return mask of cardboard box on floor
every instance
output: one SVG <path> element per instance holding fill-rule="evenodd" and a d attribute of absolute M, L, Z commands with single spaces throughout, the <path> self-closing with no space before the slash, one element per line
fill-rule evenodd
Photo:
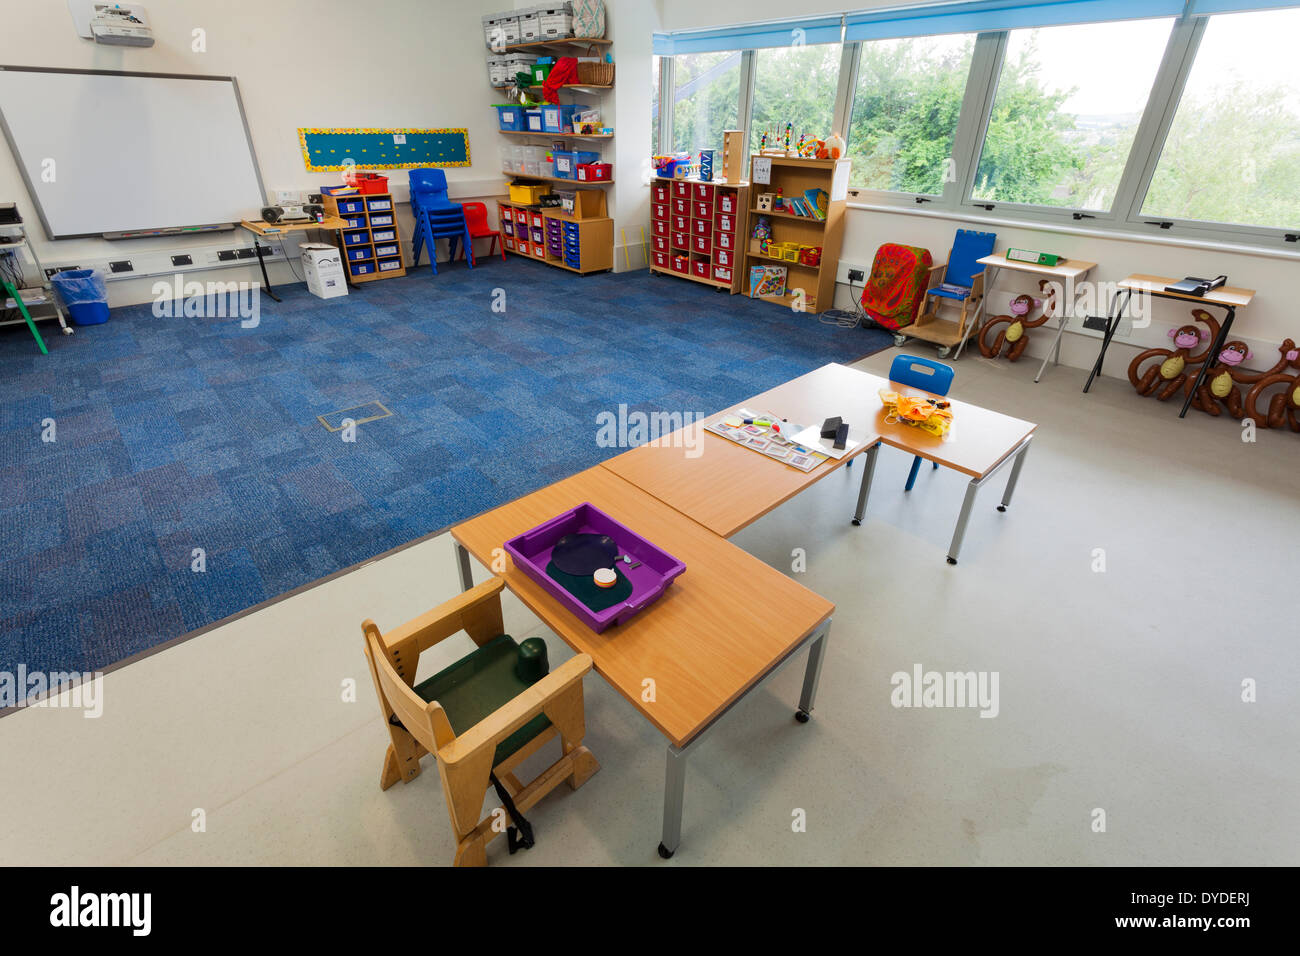
<path fill-rule="evenodd" d="M 312 294 L 324 299 L 348 295 L 348 290 L 342 259 L 342 251 L 335 246 L 321 243 L 303 243 L 300 247 L 304 275 L 308 289 Z"/>

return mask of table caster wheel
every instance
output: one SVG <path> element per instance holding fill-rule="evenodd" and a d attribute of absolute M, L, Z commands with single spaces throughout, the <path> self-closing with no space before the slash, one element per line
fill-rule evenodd
<path fill-rule="evenodd" d="M 952 351 L 950 347 L 940 347 L 937 351 L 938 358 L 943 359 L 947 359 L 950 355 Z"/>
<path fill-rule="evenodd" d="M 951 565 L 955 565 L 958 563 L 956 559 L 950 556 L 946 558 L 947 563 Z"/>
<path fill-rule="evenodd" d="M 997 511 L 1005 513 L 1007 509 L 1007 505 L 997 505 Z"/>
<path fill-rule="evenodd" d="M 668 859 L 672 857 L 675 851 L 668 850 L 661 842 L 658 847 L 658 853 L 662 859 Z"/>
<path fill-rule="evenodd" d="M 907 342 L 907 337 L 904 335 L 895 334 L 893 338 L 895 346 L 902 347 Z"/>
<path fill-rule="evenodd" d="M 860 526 L 861 524 L 861 520 L 856 518 L 852 519 L 852 525 L 855 526 Z"/>
<path fill-rule="evenodd" d="M 72 335 L 75 330 L 71 328 L 65 328 L 61 330 L 63 335 Z"/>
<path fill-rule="evenodd" d="M 795 716 L 796 721 L 800 723 L 806 723 L 810 721 L 810 714 L 801 709 L 796 711 Z"/>

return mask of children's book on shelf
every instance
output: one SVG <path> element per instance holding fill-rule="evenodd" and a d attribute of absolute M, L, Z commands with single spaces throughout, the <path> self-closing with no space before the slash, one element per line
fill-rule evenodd
<path fill-rule="evenodd" d="M 762 265 L 756 265 L 750 267 L 750 297 L 771 296 L 780 296 L 785 294 L 786 288 L 787 270 L 785 266 Z"/>
<path fill-rule="evenodd" d="M 804 201 L 808 209 L 808 215 L 819 220 L 825 221 L 829 206 L 829 195 L 825 190 L 818 188 L 813 188 L 805 191 L 804 196 Z"/>
<path fill-rule="evenodd" d="M 743 407 L 735 413 L 705 426 L 705 430 L 807 473 L 829 458 L 827 454 L 794 441 L 789 437 L 804 430 L 803 426 L 787 422 L 772 414 L 756 414 Z M 756 424 L 758 422 L 770 422 L 777 426 Z M 746 424 L 746 420 L 752 420 L 754 424 Z"/>

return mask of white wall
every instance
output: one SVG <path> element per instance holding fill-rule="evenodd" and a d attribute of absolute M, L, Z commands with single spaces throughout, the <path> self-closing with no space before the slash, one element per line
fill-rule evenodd
<path fill-rule="evenodd" d="M 445 170 L 454 198 L 491 198 L 502 192 L 493 93 L 487 81 L 480 17 L 505 5 L 498 0 L 273 0 L 146 0 L 157 43 L 146 49 L 111 47 L 78 37 L 65 0 L 6 0 L 4 10 L 10 29 L 0 30 L 0 62 L 14 65 L 227 75 L 236 76 L 266 189 L 312 189 L 339 181 L 339 174 L 306 171 L 297 138 L 297 127 L 467 127 L 473 166 Z M 250 244 L 243 230 L 212 236 L 125 240 L 47 240 L 8 147 L 0 145 L 0 200 L 16 200 L 45 265 L 92 264 L 125 257 L 135 262 L 167 262 L 171 253 L 195 253 Z M 110 304 L 150 301 L 152 279 L 110 282 Z M 255 280 L 256 265 L 228 267 L 197 277 L 228 281 Z M 273 282 L 296 281 L 282 261 L 271 265 Z M 396 193 L 404 199 L 406 170 L 390 170 Z M 206 30 L 206 52 L 192 51 L 193 30 Z M 411 223 L 407 215 L 401 227 L 409 247 Z M 258 212 L 231 209 L 232 221 Z"/>
<path fill-rule="evenodd" d="M 1300 259 L 1258 255 L 1232 247 L 1206 249 L 1172 243 L 1128 240 L 1027 226 L 990 225 L 979 220 L 956 220 L 902 212 L 884 212 L 850 208 L 840 261 L 868 269 L 878 245 L 888 241 L 928 247 L 938 262 L 946 258 L 956 228 L 975 228 L 998 233 L 998 250 L 1011 246 L 1054 252 L 1100 264 L 1092 278 L 1110 282 L 1135 272 L 1179 277 L 1228 275 L 1231 284 L 1257 290 L 1256 302 L 1240 314 L 1232 334 L 1247 341 L 1257 355 L 1251 366 L 1270 366 L 1277 357 L 1277 344 L 1287 336 L 1300 342 Z M 839 0 L 803 0 L 796 8 L 781 0 L 663 0 L 655 5 L 661 30 L 696 29 L 895 5 L 888 0 Z M 1122 375 L 1137 349 L 1167 344 L 1167 330 L 1188 321 L 1188 310 L 1167 301 L 1155 303 L 1150 325 L 1114 342 L 1106 364 L 1106 374 Z M 1062 361 L 1080 368 L 1092 366 L 1099 343 L 1093 333 L 1069 331 L 1063 344 Z M 990 296 L 990 306 L 1001 312 L 1014 294 L 1036 290 L 1034 284 L 1004 273 L 1000 292 Z M 619 53 L 625 59 L 641 55 L 650 38 L 637 36 L 622 40 Z M 1042 330 L 1033 334 L 1028 355 L 1044 355 L 1050 337 Z M 846 285 L 839 288 L 836 305 L 847 305 L 850 299 Z M 617 9 L 641 5 L 635 0 L 613 0 Z M 618 159 L 625 168 L 639 157 L 621 154 Z M 1230 149 L 1230 145 L 1206 147 Z"/>

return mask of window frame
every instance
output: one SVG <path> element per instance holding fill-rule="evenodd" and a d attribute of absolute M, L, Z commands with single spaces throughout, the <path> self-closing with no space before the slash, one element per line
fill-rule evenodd
<path fill-rule="evenodd" d="M 1144 216 L 1141 210 L 1154 177 L 1187 82 L 1196 63 L 1202 38 L 1211 19 L 1233 13 L 1196 16 L 1185 14 L 1174 21 L 1109 211 L 1019 203 L 979 201 L 972 196 L 1002 66 L 1006 55 L 1010 30 L 977 33 L 952 147 L 954 174 L 940 195 L 849 187 L 849 203 L 904 212 L 941 212 L 967 220 L 1021 220 L 1027 225 L 1105 234 L 1116 239 L 1156 237 L 1173 242 L 1210 243 L 1259 248 L 1300 256 L 1300 222 L 1291 227 L 1271 227 Z M 832 125 L 847 138 L 856 94 L 864 42 L 843 42 Z M 745 132 L 744 153 L 749 155 L 755 76 L 755 50 L 742 50 L 737 108 L 738 126 Z M 673 152 L 673 77 L 674 55 L 661 57 L 659 127 L 661 148 Z"/>

